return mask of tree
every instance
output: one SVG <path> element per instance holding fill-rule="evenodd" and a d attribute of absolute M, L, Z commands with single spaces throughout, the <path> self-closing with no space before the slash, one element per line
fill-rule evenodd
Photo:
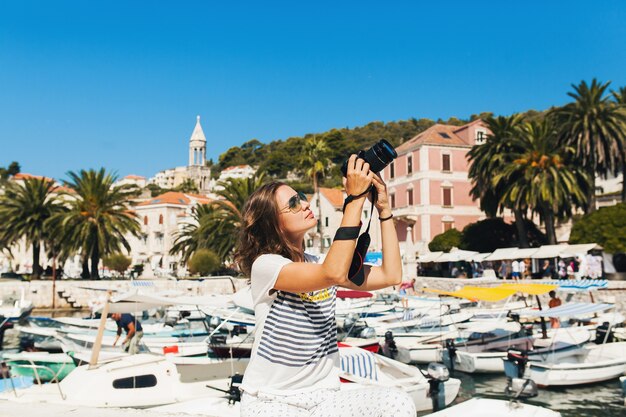
<path fill-rule="evenodd" d="M 481 209 L 490 217 L 494 217 L 505 208 L 509 208 L 514 212 L 517 234 L 520 238 L 520 246 L 524 248 L 530 247 L 526 237 L 527 233 L 524 221 L 528 207 L 523 204 L 516 205 L 506 204 L 502 199 L 507 184 L 503 183 L 493 184 L 493 174 L 503 171 L 504 167 L 511 163 L 511 154 L 517 151 L 515 139 L 521 135 L 521 127 L 524 120 L 522 114 L 514 114 L 510 116 L 487 117 L 484 121 L 491 133 L 487 137 L 485 143 L 481 145 L 475 145 L 468 153 L 468 158 L 470 165 L 468 176 L 472 183 L 470 194 L 474 200 L 479 199 Z"/>
<path fill-rule="evenodd" d="M 626 114 L 623 109 L 613 101 L 607 93 L 607 88 L 611 82 L 601 83 L 594 78 L 589 85 L 584 80 L 577 85 L 572 85 L 574 91 L 567 94 L 575 100 L 562 107 L 554 109 L 551 113 L 555 116 L 559 130 L 559 139 L 562 144 L 572 147 L 579 162 L 585 169 L 589 177 L 593 180 L 596 174 L 605 176 L 610 172 L 615 172 L 621 161 L 624 150 L 623 140 L 626 130 Z M 589 213 L 595 211 L 595 186 L 587 189 L 585 212 Z"/>
<path fill-rule="evenodd" d="M 9 178 L 19 173 L 21 168 L 18 162 L 13 161 L 10 164 L 7 168 L 1 167 L 0 168 L 0 182 L 5 181 Z"/>
<path fill-rule="evenodd" d="M 306 175 L 312 179 L 313 187 L 316 197 L 316 202 L 318 210 L 318 216 L 317 229 L 320 239 L 320 253 L 324 253 L 324 243 L 322 221 L 322 214 L 319 189 L 318 183 L 319 177 L 327 169 L 330 164 L 330 160 L 328 157 L 329 150 L 324 139 L 315 137 L 310 137 L 305 140 L 304 147 L 299 160 L 301 169 Z"/>
<path fill-rule="evenodd" d="M 462 231 L 462 238 L 459 248 L 466 250 L 477 251 L 483 253 L 492 252 L 499 248 L 503 248 L 516 246 L 520 246 L 518 232 L 515 226 L 505 222 L 502 218 L 488 218 L 477 222 L 468 224 Z M 547 243 L 546 237 L 531 220 L 526 219 L 524 228 L 527 234 L 526 239 L 529 243 L 531 247 L 537 247 Z"/>
<path fill-rule="evenodd" d="M 463 229 L 461 241 L 459 245 L 461 249 L 480 252 L 483 253 L 492 252 L 499 248 L 510 247 L 516 230 L 514 226 L 506 222 L 501 218 L 488 218 L 484 220 L 469 224 Z"/>
<path fill-rule="evenodd" d="M 194 275 L 198 274 L 204 276 L 209 275 L 215 271 L 219 269 L 221 263 L 218 255 L 211 251 L 207 249 L 200 249 L 192 256 L 188 263 L 190 273 Z"/>
<path fill-rule="evenodd" d="M 549 117 L 542 120 L 524 123 L 519 137 L 512 140 L 514 150 L 510 154 L 512 161 L 503 167 L 501 171 L 494 174 L 492 181 L 495 188 L 504 190 L 500 200 L 505 204 L 514 207 L 528 207 L 539 214 L 545 225 L 547 238 L 550 244 L 556 244 L 555 220 L 571 215 L 572 208 L 584 206 L 586 201 L 585 197 L 587 189 L 592 188 L 591 183 L 584 170 L 574 162 L 574 152 L 572 148 L 558 145 L 554 124 Z"/>
<path fill-rule="evenodd" d="M 119 253 L 114 253 L 107 256 L 103 258 L 103 265 L 117 272 L 123 276 L 130 266 L 132 262 L 130 258 L 123 254 L 118 252 Z"/>
<path fill-rule="evenodd" d="M 113 186 L 118 177 L 108 173 L 103 168 L 98 171 L 92 170 L 68 173 L 70 180 L 65 182 L 66 186 L 72 189 L 73 193 L 68 194 L 68 212 L 50 218 L 51 226 L 58 236 L 62 237 L 67 249 L 76 252 L 81 251 L 84 267 L 90 260 L 91 264 L 90 278 L 99 279 L 98 266 L 99 262 L 102 257 L 118 252 L 123 248 L 130 252 L 130 246 L 125 236 L 129 234 L 138 236 L 140 232 L 140 226 L 136 215 L 130 208 L 131 201 L 140 191 L 133 185 Z"/>
<path fill-rule="evenodd" d="M 429 249 L 434 252 L 439 251 L 449 252 L 453 247 L 460 247 L 462 239 L 462 233 L 456 229 L 452 228 L 440 234 L 435 236 L 429 244 Z"/>
<path fill-rule="evenodd" d="M 221 198 L 204 205 L 199 205 L 194 208 L 192 221 L 183 225 L 182 229 L 175 234 L 175 242 L 170 251 L 171 255 L 180 254 L 183 262 L 187 262 L 195 252 L 201 249 L 210 249 L 223 261 L 231 256 L 237 242 L 238 232 L 242 219 L 241 214 L 245 203 L 252 192 L 265 182 L 265 175 L 261 175 L 243 179 L 229 179 L 219 184 L 224 188 L 216 193 Z"/>
<path fill-rule="evenodd" d="M 574 224 L 570 236 L 569 243 L 573 244 L 586 243 L 597 243 L 603 247 L 605 252 L 612 253 L 626 252 L 626 203 L 621 203 L 616 205 L 607 207 L 603 207 L 592 213 L 586 215 L 577 220 Z"/>
<path fill-rule="evenodd" d="M 48 220 L 52 217 L 63 212 L 64 208 L 56 195 L 54 182 L 46 178 L 29 178 L 24 180 L 23 185 L 13 182 L 6 182 L 4 194 L 0 196 L 0 242 L 9 247 L 23 237 L 27 244 L 32 246 L 32 275 L 36 278 L 41 277 L 42 269 L 39 261 L 42 245 L 51 240 L 53 234 L 48 226 Z"/>
<path fill-rule="evenodd" d="M 174 191 L 176 191 L 184 193 L 195 193 L 195 194 L 199 193 L 199 189 L 197 185 L 192 179 L 188 178 L 187 178 L 180 184 L 174 188 Z"/>
<path fill-rule="evenodd" d="M 621 198 L 622 202 L 626 202 L 626 146 L 623 145 L 626 144 L 626 136 L 622 136 L 621 140 L 622 142 L 622 146 L 621 165 L 620 170 L 622 174 L 622 189 Z M 623 112 L 626 112 L 626 87 L 621 87 L 616 91 L 612 91 L 613 98 Z"/>

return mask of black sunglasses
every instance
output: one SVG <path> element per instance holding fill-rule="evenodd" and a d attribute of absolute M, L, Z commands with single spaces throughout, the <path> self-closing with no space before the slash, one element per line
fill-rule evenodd
<path fill-rule="evenodd" d="M 284 212 L 290 211 L 294 214 L 302 210 L 302 202 L 307 202 L 308 200 L 306 196 L 303 192 L 298 192 L 289 199 L 286 207 L 280 210 L 281 213 L 286 213 Z"/>

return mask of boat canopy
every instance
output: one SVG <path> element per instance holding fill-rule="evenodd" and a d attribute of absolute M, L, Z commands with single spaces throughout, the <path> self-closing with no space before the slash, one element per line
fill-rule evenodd
<path fill-rule="evenodd" d="M 478 252 L 461 250 L 455 250 L 457 251 L 452 251 L 448 253 L 444 253 L 435 260 L 438 262 L 453 262 L 466 261 L 471 260 L 473 256 L 478 255 Z"/>
<path fill-rule="evenodd" d="M 552 317 L 556 318 L 569 317 L 573 317 L 595 313 L 607 310 L 613 308 L 614 304 L 600 303 L 569 303 L 560 306 L 543 310 L 524 310 L 520 312 L 520 315 L 528 317 Z"/>
<path fill-rule="evenodd" d="M 512 283 L 508 284 L 503 284 L 498 288 L 503 288 L 514 289 L 515 291 L 532 295 L 541 295 L 557 289 L 558 285 L 541 284 L 529 283 Z"/>
<path fill-rule="evenodd" d="M 419 262 L 424 263 L 435 262 L 440 256 L 444 254 L 445 253 L 441 251 L 437 251 L 435 252 L 430 252 L 419 256 L 418 261 Z"/>
<path fill-rule="evenodd" d="M 424 289 L 427 291 L 460 298 L 479 301 L 500 301 L 518 292 L 534 295 L 539 295 L 547 293 L 558 288 L 558 285 L 536 284 L 515 284 L 504 284 L 494 287 L 482 287 L 468 286 L 456 291 L 445 291 L 433 289 Z"/>
<path fill-rule="evenodd" d="M 424 289 L 427 291 L 459 298 L 463 298 L 475 301 L 500 301 L 507 298 L 517 292 L 517 290 L 498 287 L 482 287 L 466 286 L 458 291 L 443 291 L 435 289 Z"/>

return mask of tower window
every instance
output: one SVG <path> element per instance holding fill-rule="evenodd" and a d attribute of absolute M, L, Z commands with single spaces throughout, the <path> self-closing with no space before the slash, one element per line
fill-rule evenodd
<path fill-rule="evenodd" d="M 413 170 L 413 160 L 412 155 L 408 155 L 407 158 L 407 174 L 412 174 Z"/>

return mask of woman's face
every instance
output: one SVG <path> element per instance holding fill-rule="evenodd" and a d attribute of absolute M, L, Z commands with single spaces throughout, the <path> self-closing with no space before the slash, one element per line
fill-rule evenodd
<path fill-rule="evenodd" d="M 279 213 L 279 224 L 282 230 L 289 236 L 298 237 L 313 227 L 317 224 L 317 220 L 310 208 L 310 204 L 306 201 L 302 201 L 295 190 L 289 186 L 283 185 L 276 190 L 276 201 Z"/>

